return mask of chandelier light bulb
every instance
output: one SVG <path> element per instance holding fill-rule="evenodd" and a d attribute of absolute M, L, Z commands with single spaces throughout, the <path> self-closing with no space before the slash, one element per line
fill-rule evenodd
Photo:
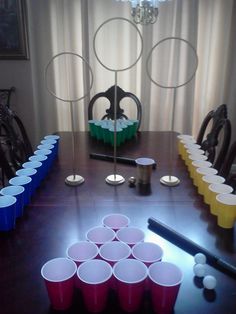
<path fill-rule="evenodd" d="M 158 7 L 159 2 L 164 2 L 170 0 L 115 0 L 117 1 L 126 2 L 130 2 L 131 4 L 131 13 L 133 20 L 136 24 L 146 25 L 150 24 L 154 24 L 157 20 L 159 12 Z"/>

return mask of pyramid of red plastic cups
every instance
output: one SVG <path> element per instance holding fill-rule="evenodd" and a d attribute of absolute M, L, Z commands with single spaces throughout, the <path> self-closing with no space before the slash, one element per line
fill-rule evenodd
<path fill-rule="evenodd" d="M 16 203 L 17 201 L 16 197 L 15 197 L 11 195 L 3 195 L 1 196 L 0 197 L 0 231 L 9 231 L 15 228 L 16 216 Z"/>
<path fill-rule="evenodd" d="M 98 313 L 104 311 L 107 305 L 109 296 L 109 291 L 112 290 L 116 294 L 120 307 L 123 311 L 132 312 L 138 311 L 141 307 L 142 302 L 145 295 L 145 290 L 149 289 L 152 296 L 152 303 L 154 312 L 159 313 L 171 313 L 175 303 L 182 278 L 182 274 L 180 270 L 176 265 L 162 261 L 163 251 L 161 247 L 154 243 L 144 241 L 144 232 L 140 229 L 130 225 L 130 220 L 127 216 L 117 213 L 103 216 L 102 225 L 91 228 L 86 232 L 86 240 L 74 243 L 67 248 L 66 253 L 67 258 L 57 258 L 45 263 L 41 270 L 41 274 L 45 281 L 50 302 L 53 308 L 57 310 L 67 310 L 72 305 L 73 299 L 73 288 L 80 289 L 85 307 L 89 312 Z M 158 269 L 158 264 L 161 264 L 161 275 Z M 156 295 L 159 295 L 159 304 L 156 300 Z M 74 271 L 75 267 L 71 265 L 76 265 L 76 272 Z M 68 263 L 69 260 L 75 264 Z"/>

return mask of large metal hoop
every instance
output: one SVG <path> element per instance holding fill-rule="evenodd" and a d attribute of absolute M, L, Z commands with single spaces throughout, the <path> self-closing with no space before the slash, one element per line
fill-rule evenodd
<path fill-rule="evenodd" d="M 146 62 L 146 71 L 149 78 L 155 85 L 161 88 L 168 89 L 172 89 L 174 90 L 173 97 L 173 107 L 172 111 L 171 128 L 172 132 L 174 129 L 174 120 L 176 103 L 176 99 L 177 89 L 188 84 L 193 78 L 195 76 L 197 68 L 198 68 L 198 57 L 195 49 L 193 45 L 188 41 L 182 38 L 178 37 L 168 37 L 161 40 L 155 45 L 153 47 L 149 53 Z M 170 86 L 161 84 L 154 80 L 150 74 L 148 65 L 149 61 L 152 56 L 154 50 L 164 42 L 168 41 L 169 40 L 177 40 L 181 41 L 185 43 L 193 50 L 196 60 L 195 66 L 192 73 L 191 74 L 186 80 L 184 83 Z M 171 151 L 170 155 L 171 163 L 170 175 L 168 175 L 161 177 L 160 182 L 165 185 L 168 186 L 177 186 L 180 182 L 180 180 L 176 177 L 172 175 L 173 161 L 173 149 L 172 136 L 170 145 Z"/>
<path fill-rule="evenodd" d="M 149 53 L 146 62 L 146 71 L 149 78 L 153 83 L 159 87 L 167 89 L 171 89 L 178 88 L 184 86 L 190 82 L 193 78 L 195 75 L 196 71 L 198 67 L 198 58 L 196 50 L 192 44 L 188 41 L 182 38 L 178 37 L 168 37 L 161 40 L 155 45 L 153 47 Z M 196 63 L 194 68 L 193 71 L 190 76 L 184 83 L 177 85 L 170 86 L 161 84 L 154 80 L 150 74 L 148 64 L 152 55 L 154 50 L 163 43 L 169 40 L 178 40 L 183 42 L 187 44 L 193 51 L 196 59 Z"/>
<path fill-rule="evenodd" d="M 53 56 L 48 63 L 45 69 L 45 79 L 46 87 L 49 93 L 57 99 L 58 99 L 65 102 L 76 102 L 81 100 L 85 98 L 89 93 L 92 87 L 93 83 L 93 73 L 91 68 L 88 62 L 80 55 L 76 53 L 72 52 L 61 52 L 63 53 L 59 53 Z M 72 99 L 65 99 L 56 95 L 49 87 L 48 84 L 47 73 L 48 75 L 48 70 L 53 61 L 58 57 L 62 56 L 63 55 L 72 55 L 76 56 L 82 60 L 85 63 L 89 70 L 91 77 L 91 79 L 89 89 L 84 95 L 78 98 Z"/>
<path fill-rule="evenodd" d="M 135 24 L 133 23 L 129 20 L 125 18 L 119 17 L 114 17 L 116 18 L 111 18 L 102 23 L 98 28 L 95 33 L 93 40 L 93 47 L 95 55 L 99 63 L 106 69 L 115 73 L 115 83 L 114 100 L 115 106 L 114 113 L 115 111 L 114 120 L 114 154 L 113 152 L 114 158 L 114 173 L 111 175 L 107 176 L 105 180 L 108 184 L 113 185 L 117 185 L 121 184 L 126 181 L 125 180 L 121 175 L 117 175 L 116 171 L 117 165 L 117 143 L 116 139 L 117 133 L 116 121 L 117 95 L 117 82 L 118 72 L 120 72 L 128 70 L 135 66 L 141 57 L 143 52 L 143 39 L 141 33 Z M 100 30 L 101 30 L 103 26 L 110 22 L 115 20 L 119 20 L 127 22 L 134 27 L 138 34 L 141 41 L 141 47 L 140 52 L 137 58 L 130 66 L 123 68 L 117 69 L 111 68 L 107 66 L 102 62 L 98 56 L 96 49 L 96 43 L 95 45 L 97 35 Z"/>
<path fill-rule="evenodd" d="M 125 71 L 132 68 L 138 62 L 142 55 L 143 51 L 143 40 L 141 32 L 139 30 L 136 25 L 129 20 L 125 18 L 119 17 L 114 17 L 116 18 L 111 18 L 102 23 L 98 28 L 95 33 L 93 40 L 93 47 L 95 55 L 99 63 L 105 68 L 110 71 L 117 72 Z M 134 27 L 138 34 L 141 41 L 141 47 L 140 52 L 136 60 L 129 66 L 124 68 L 116 69 L 111 68 L 107 66 L 102 62 L 98 56 L 96 49 L 96 43 L 95 45 L 97 35 L 102 28 L 102 27 L 108 23 L 115 20 L 119 20 L 127 22 Z"/>
<path fill-rule="evenodd" d="M 75 131 L 73 119 L 73 102 L 76 102 L 81 100 L 85 98 L 89 93 L 92 87 L 93 83 L 93 73 L 91 68 L 88 62 L 80 55 L 76 53 L 72 52 L 63 52 L 55 55 L 51 58 L 47 65 L 45 69 L 45 81 L 46 87 L 49 93 L 55 98 L 65 102 L 68 102 L 70 105 L 71 127 L 72 125 L 72 168 L 73 174 L 66 177 L 65 182 L 68 185 L 72 186 L 76 186 L 81 184 L 84 182 L 84 178 L 82 176 L 78 175 L 75 173 L 76 169 L 75 162 Z M 86 65 L 89 69 L 90 75 L 91 75 L 91 79 L 89 89 L 83 96 L 73 99 L 65 99 L 56 95 L 48 86 L 48 82 L 47 80 L 48 74 L 48 70 L 53 61 L 58 57 L 63 55 L 73 55 L 81 59 Z"/>

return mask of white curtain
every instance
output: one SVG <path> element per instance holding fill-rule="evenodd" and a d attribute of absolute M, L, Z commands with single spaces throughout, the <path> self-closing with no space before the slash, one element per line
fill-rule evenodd
<path fill-rule="evenodd" d="M 73 115 L 77 130 L 87 130 L 87 109 L 89 100 L 98 92 L 105 91 L 115 83 L 115 73 L 102 66 L 95 56 L 93 44 L 100 60 L 108 67 L 116 70 L 130 65 L 137 59 L 140 49 L 140 39 L 135 28 L 138 27 L 143 39 L 143 50 L 141 59 L 129 70 L 117 72 L 118 85 L 126 91 L 134 92 L 142 102 L 143 110 L 141 130 L 170 130 L 173 110 L 173 96 L 176 91 L 176 107 L 174 119 L 174 129 L 179 132 L 192 134 L 196 135 L 201 122 L 207 113 L 212 109 L 223 103 L 228 103 L 230 114 L 235 114 L 235 88 L 229 88 L 232 84 L 232 78 L 235 78 L 236 69 L 232 65 L 235 60 L 232 50 L 235 39 L 235 25 L 236 7 L 233 0 L 174 0 L 160 3 L 158 20 L 155 24 L 144 26 L 134 26 L 125 20 L 112 20 L 101 28 L 94 41 L 94 36 L 99 26 L 108 19 L 121 17 L 132 21 L 129 3 L 112 0 L 28 0 L 28 9 L 32 75 L 34 90 L 34 110 L 38 122 L 36 126 L 39 137 L 46 132 L 63 131 L 71 130 L 70 108 L 69 103 L 54 98 L 46 89 L 44 73 L 46 66 L 51 58 L 61 52 L 72 52 L 80 55 L 88 61 L 93 71 L 94 81 L 90 94 L 83 100 L 73 103 Z M 150 81 L 146 71 L 146 61 L 152 48 L 162 40 L 170 37 L 176 37 L 188 41 L 196 50 L 199 62 L 195 77 L 185 86 L 174 89 L 161 88 Z M 153 79 L 168 86 L 181 84 L 191 75 L 196 61 L 193 51 L 184 41 L 168 40 L 154 50 L 150 64 L 150 74 Z M 83 67 L 81 62 L 76 68 L 80 73 L 70 78 L 73 83 L 73 91 L 78 99 L 88 92 L 91 78 L 88 69 Z M 70 99 L 70 95 L 66 94 L 66 86 L 68 87 L 69 74 L 66 70 L 54 71 L 54 81 L 52 85 L 56 94 L 65 95 Z M 124 101 L 122 105 L 129 117 L 135 116 L 135 109 L 132 102 Z M 103 115 L 108 103 L 103 100 L 96 105 L 95 114 L 98 117 Z"/>

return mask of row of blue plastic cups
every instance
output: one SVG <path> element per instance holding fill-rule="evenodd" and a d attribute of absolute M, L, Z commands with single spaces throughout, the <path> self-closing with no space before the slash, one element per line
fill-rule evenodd
<path fill-rule="evenodd" d="M 41 142 L 33 156 L 29 157 L 29 161 L 22 164 L 22 169 L 16 170 L 16 176 L 9 180 L 9 186 L 2 188 L 0 191 L 1 196 L 0 197 L 0 231 L 8 231 L 14 228 L 16 219 L 17 218 L 22 216 L 24 211 L 24 207 L 30 203 L 31 198 L 35 191 L 39 186 L 41 182 L 47 174 L 58 152 L 59 138 L 61 138 L 57 135 L 47 135 Z"/>

